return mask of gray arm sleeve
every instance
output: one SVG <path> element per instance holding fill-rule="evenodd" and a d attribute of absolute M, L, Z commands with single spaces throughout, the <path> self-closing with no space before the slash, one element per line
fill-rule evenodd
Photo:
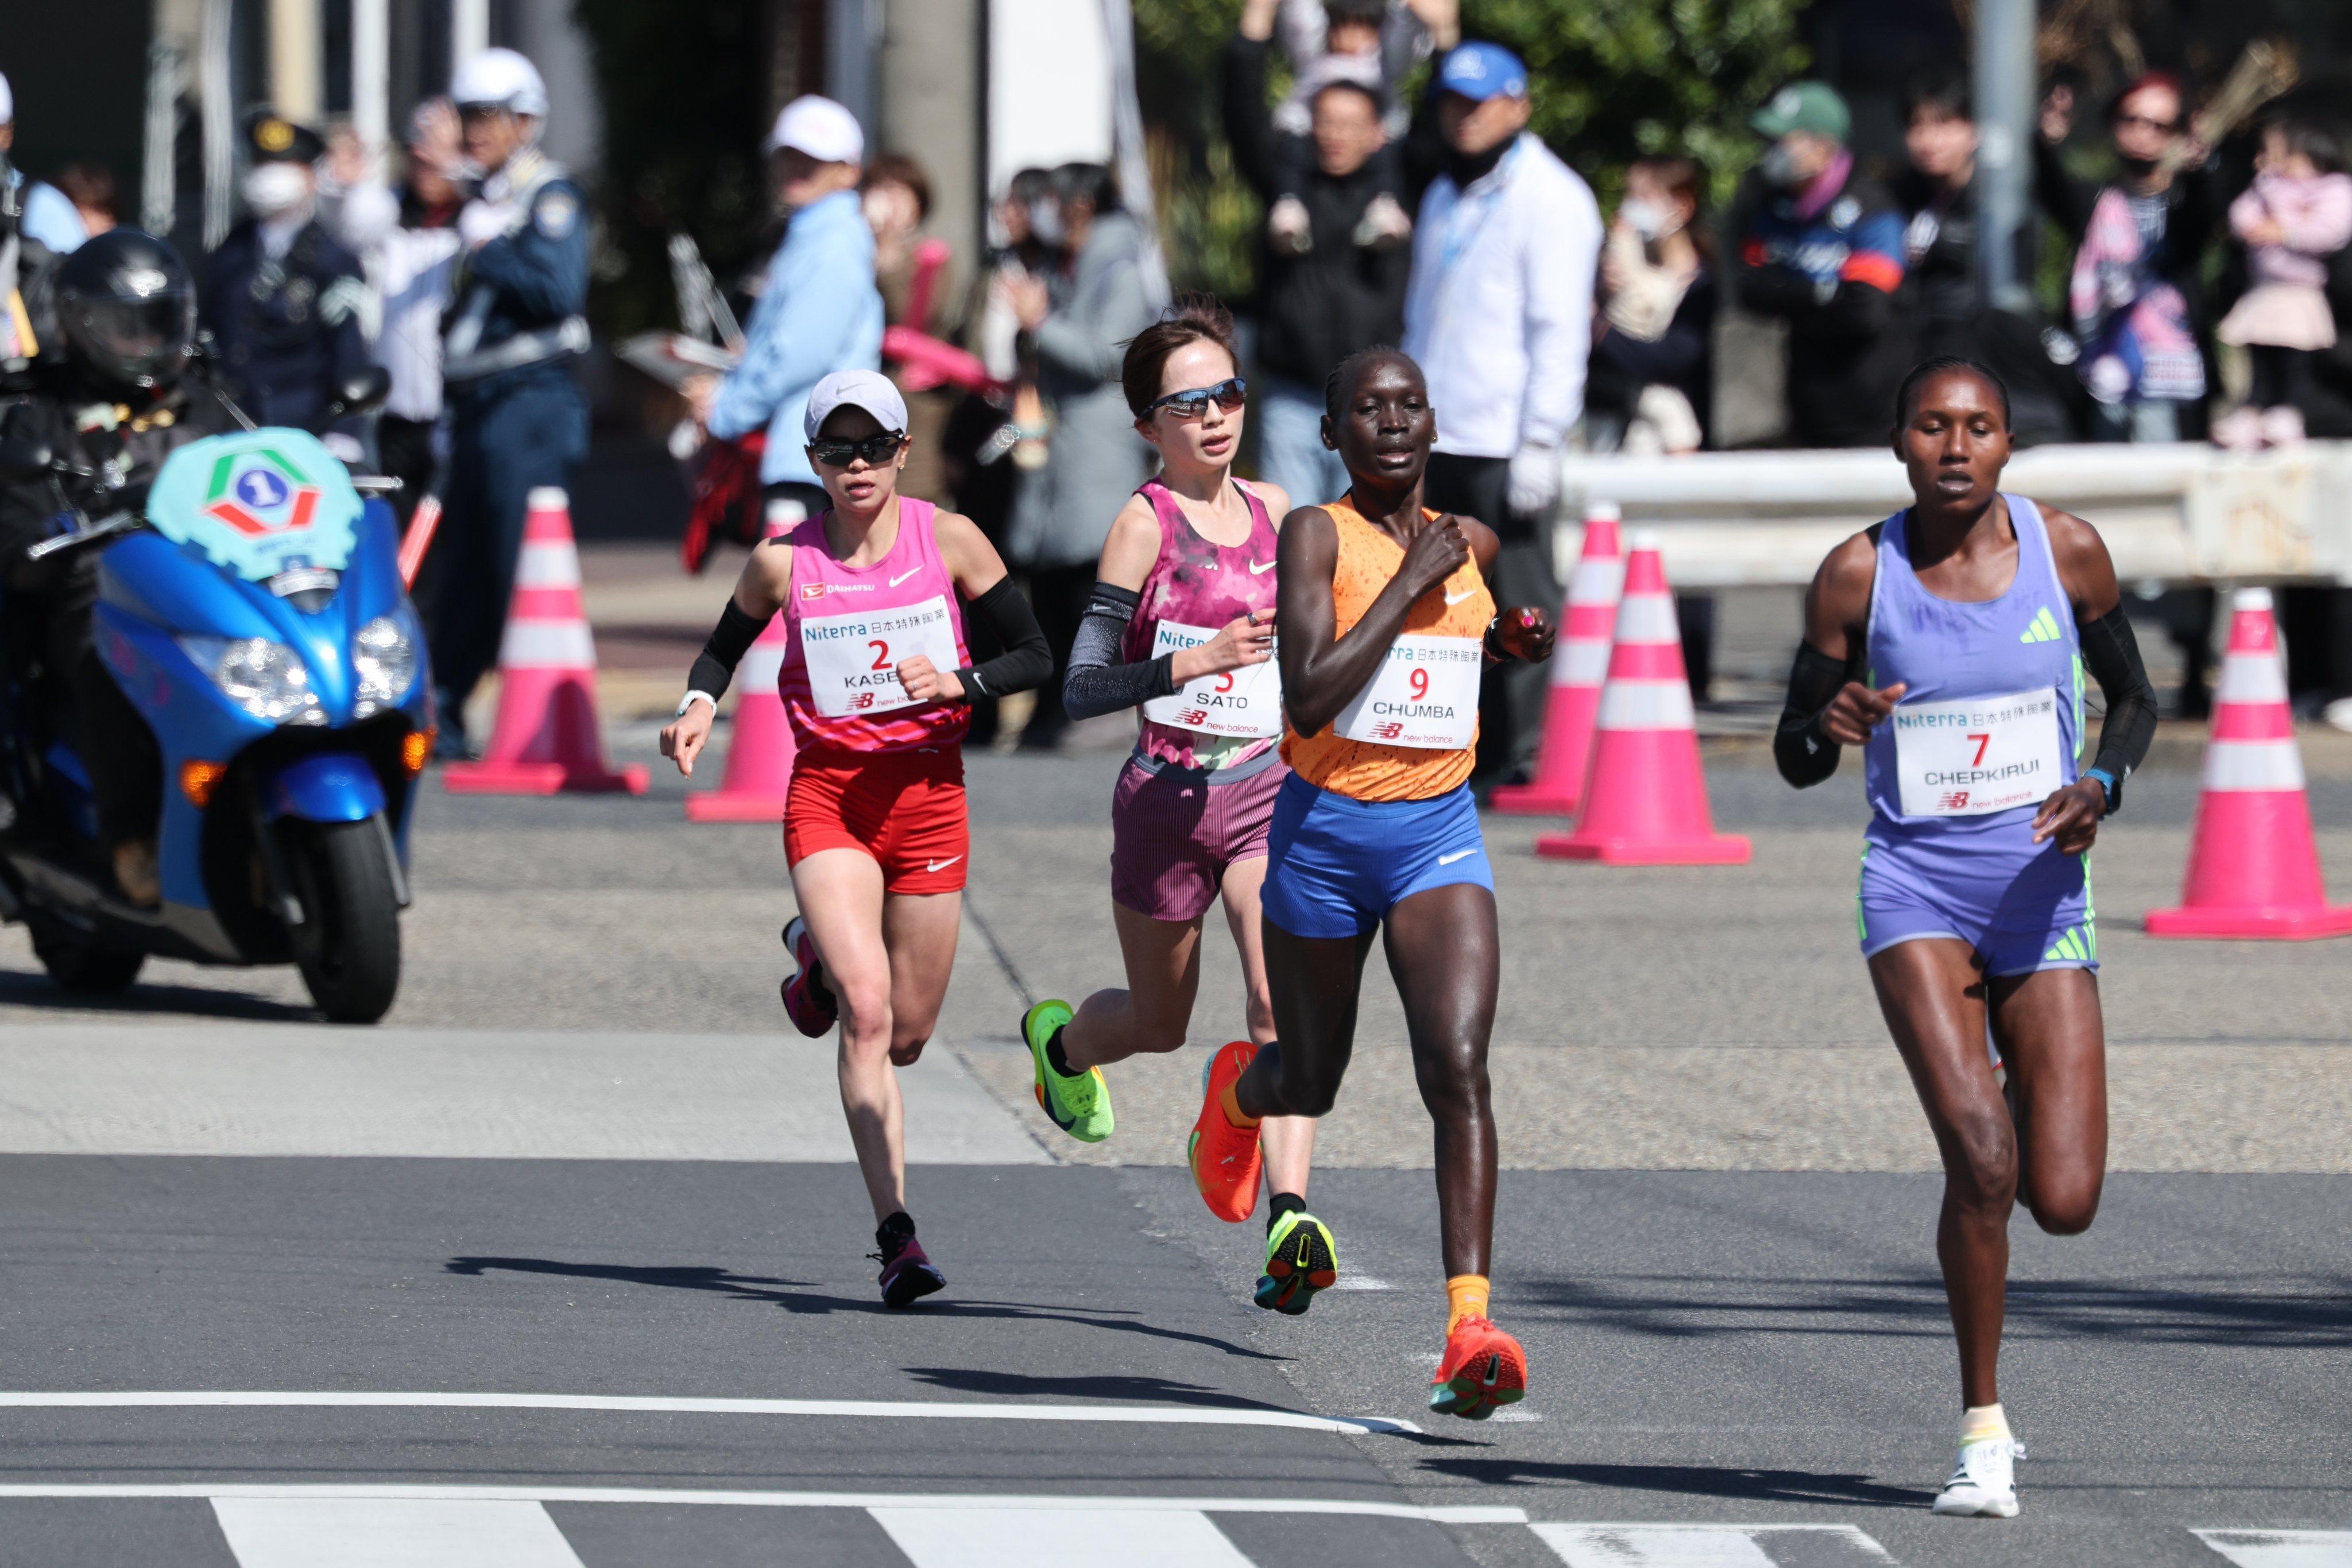
<path fill-rule="evenodd" d="M 1063 690 L 1064 707 L 1072 719 L 1087 719 L 1141 705 L 1144 701 L 1174 694 L 1171 653 L 1148 662 L 1118 664 L 1123 638 L 1140 601 L 1138 593 L 1098 580 L 1095 585 L 1070 653 Z"/>

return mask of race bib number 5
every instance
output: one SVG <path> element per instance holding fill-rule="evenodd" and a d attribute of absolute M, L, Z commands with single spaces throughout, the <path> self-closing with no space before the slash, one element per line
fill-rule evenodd
<path fill-rule="evenodd" d="M 802 649 L 816 711 L 824 716 L 868 716 L 916 706 L 897 675 L 898 664 L 919 654 L 928 656 L 938 669 L 950 672 L 959 666 L 950 611 L 943 596 L 934 596 L 913 605 L 859 613 L 803 618 L 800 623 Z"/>
<path fill-rule="evenodd" d="M 2002 696 L 1947 702 L 1898 704 L 1887 722 L 1894 726 L 1902 810 L 1907 817 L 1979 816 L 2038 803 L 2064 783 L 2055 690 L 2043 690 Z"/>
<path fill-rule="evenodd" d="M 1142 706 L 1145 716 L 1157 724 L 1219 737 L 1260 737 L 1278 735 L 1283 727 L 1277 663 L 1271 659 L 1262 664 L 1199 677 L 1169 696 L 1150 699 Z M 1157 623 L 1152 655 L 1154 660 L 1175 651 L 1204 644 L 1217 636 L 1217 629 L 1163 621 Z"/>
<path fill-rule="evenodd" d="M 1333 728 L 1346 739 L 1409 747 L 1446 750 L 1467 750 L 1475 739 L 1483 656 L 1480 641 L 1476 638 L 1408 634 L 1398 636 L 1371 681 L 1340 713 Z"/>

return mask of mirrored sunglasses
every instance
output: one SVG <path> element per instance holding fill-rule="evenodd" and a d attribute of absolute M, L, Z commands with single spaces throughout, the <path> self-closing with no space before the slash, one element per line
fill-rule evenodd
<path fill-rule="evenodd" d="M 1161 396 L 1146 409 L 1146 417 L 1164 407 L 1184 420 L 1203 417 L 1212 400 L 1223 411 L 1229 413 L 1239 411 L 1246 403 L 1246 379 L 1237 376 L 1209 387 L 1184 391 Z"/>
<path fill-rule="evenodd" d="M 808 444 L 808 452 L 815 462 L 831 467 L 845 467 L 861 457 L 870 465 L 880 465 L 895 456 L 906 440 L 903 433 L 885 432 L 858 440 L 820 438 Z"/>

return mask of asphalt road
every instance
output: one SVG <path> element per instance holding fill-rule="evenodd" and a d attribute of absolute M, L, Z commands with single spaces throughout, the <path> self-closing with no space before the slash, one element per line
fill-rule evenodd
<path fill-rule="evenodd" d="M 1100 873 L 1107 763 L 975 762 L 978 885 L 942 1038 L 909 1078 L 913 1206 L 951 1290 L 907 1314 L 875 1304 L 866 1216 L 832 1100 L 829 1052 L 779 1031 L 773 933 L 788 908 L 772 829 L 689 829 L 675 800 L 426 801 L 406 993 L 383 1030 L 317 1027 L 289 977 L 163 966 L 118 1003 L 67 1006 L 0 933 L 0 1564 L 446 1565 L 1162 1563 L 1213 1568 L 1320 1557 L 1372 1564 L 2217 1564 L 2296 1568 L 2352 1563 L 2352 1267 L 2343 1067 L 2352 1046 L 2341 946 L 2159 946 L 2128 935 L 2129 915 L 2170 891 L 2193 791 L 2149 775 L 2100 873 L 2120 1156 L 2098 1227 L 2063 1242 L 2019 1227 L 2005 1396 L 2028 1448 L 2020 1521 L 1942 1521 L 1924 1510 L 1949 1467 L 1954 1367 L 1929 1242 L 1937 1188 L 1849 946 L 1853 800 L 1784 792 L 1755 768 L 1717 768 L 1718 817 L 1759 841 L 1747 873 L 1583 876 L 1525 858 L 1534 824 L 1492 822 L 1513 921 L 1497 1061 L 1508 1089 L 1496 1312 L 1529 1346 L 1534 1389 L 1507 1422 L 1440 1422 L 1420 1407 L 1443 1322 L 1426 1138 L 1375 972 L 1361 1051 L 1310 1196 L 1339 1234 L 1347 1284 L 1295 1322 L 1251 1308 L 1255 1228 L 1218 1225 L 1171 1163 L 1200 1051 L 1122 1070 L 1118 1166 L 1081 1164 L 1026 1105 L 1006 1034 L 1023 994 L 1109 977 Z M 2330 776 L 2314 792 L 2328 853 L 2346 865 L 2352 797 Z M 1224 1038 L 1228 964 L 1213 943 L 1198 1040 Z"/>

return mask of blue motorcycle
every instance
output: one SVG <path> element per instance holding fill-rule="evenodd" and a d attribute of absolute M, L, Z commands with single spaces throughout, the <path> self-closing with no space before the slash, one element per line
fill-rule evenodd
<path fill-rule="evenodd" d="M 313 434 L 268 427 L 197 440 L 170 455 L 140 506 L 98 518 L 73 513 L 73 529 L 32 547 L 32 553 L 102 550 L 93 636 L 105 666 L 152 728 L 162 755 L 163 803 L 157 844 L 161 907 L 128 903 L 109 873 L 85 768 L 72 748 L 32 722 L 26 693 L 0 676 L 0 918 L 24 922 L 49 974 L 71 990 L 123 990 L 151 954 L 218 965 L 297 964 L 317 1006 L 334 1022 L 376 1022 L 393 1004 L 400 975 L 400 911 L 409 904 L 405 850 L 416 782 L 431 752 L 432 719 L 422 628 L 396 570 L 396 524 L 382 495 L 394 482 L 355 480 Z M 0 450 L 1 483 L 56 471 L 47 451 Z"/>

